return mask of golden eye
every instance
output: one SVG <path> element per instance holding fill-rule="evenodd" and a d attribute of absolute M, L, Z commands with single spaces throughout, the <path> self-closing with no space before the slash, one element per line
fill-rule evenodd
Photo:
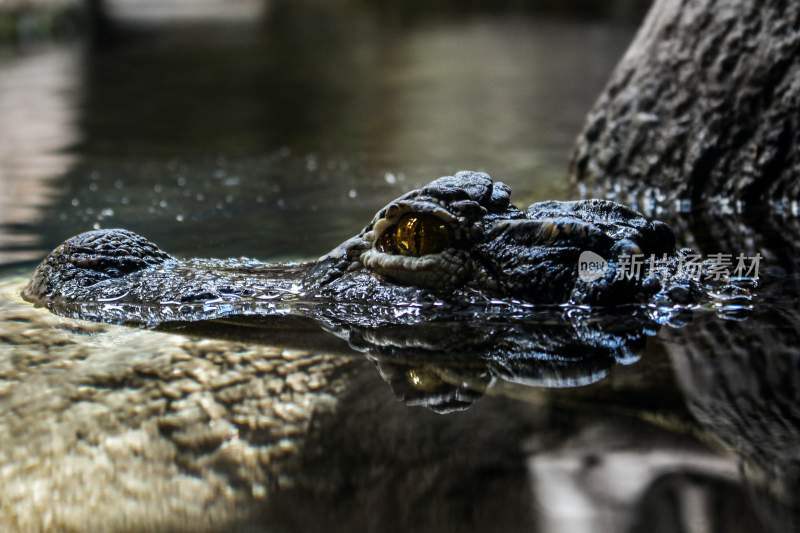
<path fill-rule="evenodd" d="M 435 216 L 407 214 L 393 227 L 387 230 L 380 238 L 378 242 L 378 248 L 384 252 L 416 257 L 431 254 L 439 253 L 450 245 L 452 238 L 450 230 L 446 224 Z"/>

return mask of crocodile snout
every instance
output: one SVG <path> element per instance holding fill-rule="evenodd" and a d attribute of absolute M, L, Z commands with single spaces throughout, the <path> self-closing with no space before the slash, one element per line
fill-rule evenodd
<path fill-rule="evenodd" d="M 36 269 L 30 282 L 23 292 L 23 297 L 37 304 L 55 292 L 65 296 L 65 289 L 72 282 L 84 287 L 109 279 L 120 277 L 129 273 L 159 264 L 172 258 L 145 237 L 124 229 L 102 229 L 82 233 L 67 240 L 55 248 Z"/>

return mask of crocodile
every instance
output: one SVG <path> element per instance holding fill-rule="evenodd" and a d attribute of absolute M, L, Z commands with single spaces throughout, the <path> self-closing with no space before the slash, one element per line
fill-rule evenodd
<path fill-rule="evenodd" d="M 411 324 L 424 319 L 450 317 L 460 313 L 491 312 L 520 306 L 565 304 L 596 307 L 642 304 L 668 306 L 698 302 L 706 293 L 701 281 L 678 268 L 686 250 L 676 250 L 676 237 L 667 224 L 647 218 L 629 207 L 607 200 L 547 201 L 534 203 L 523 211 L 511 203 L 511 188 L 483 172 L 465 171 L 441 177 L 386 204 L 359 233 L 315 261 L 272 265 L 252 259 L 177 259 L 141 235 L 122 229 L 99 229 L 72 237 L 54 249 L 36 269 L 22 296 L 59 314 L 98 321 L 155 326 L 165 323 L 218 319 L 230 316 L 270 316 L 292 314 L 340 320 L 350 325 Z M 640 276 L 620 275 L 625 256 L 660 256 L 659 268 Z M 585 277 L 578 270 L 579 259 L 585 252 L 602 261 L 602 268 Z"/>

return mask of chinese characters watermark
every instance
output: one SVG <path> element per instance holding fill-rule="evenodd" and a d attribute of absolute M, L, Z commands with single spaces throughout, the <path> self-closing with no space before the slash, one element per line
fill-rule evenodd
<path fill-rule="evenodd" d="M 703 278 L 716 281 L 731 279 L 746 279 L 757 280 L 759 276 L 759 268 L 762 257 L 759 253 L 753 256 L 717 253 L 708 255 L 705 259 L 699 254 L 682 255 L 675 259 L 671 259 L 665 255 L 660 257 L 653 255 L 647 256 L 643 254 L 623 255 L 618 258 L 618 267 L 616 273 L 616 279 L 640 280 L 649 275 L 664 276 L 672 272 L 679 276 L 696 280 Z"/>
<path fill-rule="evenodd" d="M 713 253 L 704 258 L 698 254 L 686 254 L 675 257 L 639 254 L 618 256 L 614 277 L 618 280 L 641 280 L 651 275 L 662 277 L 677 275 L 686 278 L 697 280 L 703 279 L 713 281 L 718 281 L 735 279 L 758 280 L 762 255 L 748 256 L 742 253 L 737 254 Z M 599 254 L 589 251 L 583 251 L 578 260 L 578 274 L 580 279 L 586 282 L 595 281 L 607 276 L 609 271 L 609 262 Z"/>

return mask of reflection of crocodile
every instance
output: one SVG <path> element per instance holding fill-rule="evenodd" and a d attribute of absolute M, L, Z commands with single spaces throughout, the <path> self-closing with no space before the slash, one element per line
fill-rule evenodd
<path fill-rule="evenodd" d="M 657 326 L 651 318 L 638 312 L 617 313 L 604 315 L 575 312 L 563 313 L 544 312 L 516 320 L 505 319 L 475 322 L 436 322 L 411 326 L 387 326 L 375 328 L 349 328 L 345 337 L 353 348 L 363 351 L 377 365 L 380 375 L 392 388 L 396 396 L 410 406 L 423 406 L 442 414 L 467 409 L 498 381 L 537 388 L 561 388 L 585 386 L 604 379 L 614 364 L 630 364 L 637 361 L 646 337 L 655 333 Z"/>
<path fill-rule="evenodd" d="M 635 363 L 647 337 L 656 334 L 660 322 L 670 319 L 669 315 L 654 317 L 644 309 L 634 308 L 602 313 L 576 309 L 548 309 L 530 312 L 522 317 L 482 317 L 480 321 L 458 320 L 421 322 L 412 325 L 396 324 L 355 326 L 333 316 L 319 317 L 315 320 L 292 316 L 274 316 L 268 321 L 239 318 L 230 318 L 214 321 L 164 324 L 161 329 L 185 334 L 245 341 L 251 344 L 279 345 L 319 353 L 349 353 L 356 350 L 375 363 L 383 380 L 388 383 L 397 397 L 409 406 L 422 406 L 441 414 L 467 409 L 497 383 L 536 388 L 564 388 L 585 386 L 604 379 L 614 365 Z M 336 336 L 346 343 L 337 342 Z"/>
<path fill-rule="evenodd" d="M 701 285 L 678 271 L 680 252 L 675 252 L 675 238 L 669 227 L 616 203 L 600 200 L 534 203 L 524 212 L 510 204 L 510 188 L 482 173 L 464 171 L 434 181 L 391 202 L 362 231 L 314 263 L 270 266 L 253 260 L 176 260 L 145 238 L 124 230 L 97 230 L 78 235 L 60 245 L 40 264 L 24 296 L 57 312 L 95 320 L 132 323 L 155 323 L 209 319 L 233 315 L 268 315 L 287 311 L 281 306 L 292 302 L 290 313 L 311 315 L 300 303 L 371 304 L 369 312 L 360 314 L 344 309 L 353 323 L 375 323 L 388 315 L 394 323 L 409 307 L 431 309 L 440 314 L 457 306 L 494 304 L 501 297 L 504 304 L 524 302 L 611 305 L 638 302 L 687 303 L 701 295 Z M 656 271 L 640 276 L 619 276 L 621 256 L 632 254 L 665 257 Z M 578 260 L 583 251 L 593 251 L 608 262 L 592 276 L 578 276 Z"/>

